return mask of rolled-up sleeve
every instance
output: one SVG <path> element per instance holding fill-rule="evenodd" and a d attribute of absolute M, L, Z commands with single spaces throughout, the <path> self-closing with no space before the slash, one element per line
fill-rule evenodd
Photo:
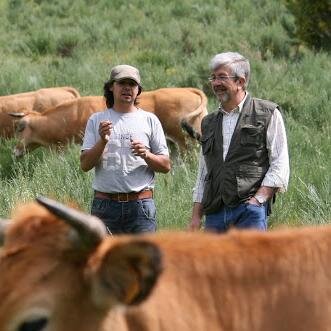
<path fill-rule="evenodd" d="M 268 170 L 262 182 L 261 186 L 265 186 L 277 188 L 279 192 L 285 192 L 288 186 L 290 171 L 287 139 L 284 122 L 280 111 L 276 108 L 271 118 L 267 131 L 267 147 L 269 154 L 269 161 L 270 165 Z"/>

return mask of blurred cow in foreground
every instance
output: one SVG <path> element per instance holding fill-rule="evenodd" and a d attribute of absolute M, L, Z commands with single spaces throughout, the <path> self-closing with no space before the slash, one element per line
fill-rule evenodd
<path fill-rule="evenodd" d="M 0 237 L 4 242 L 0 255 L 0 331 L 7 331 L 93 331 L 267 331 L 328 331 L 331 324 L 331 274 L 330 270 L 331 242 L 331 228 L 327 227 L 286 230 L 264 233 L 252 231 L 233 232 L 223 235 L 200 233 L 160 233 L 152 235 L 130 236 L 107 236 L 102 221 L 46 198 L 38 198 L 39 202 L 47 209 L 35 204 L 24 207 L 17 211 L 10 225 L 4 221 Z"/>
<path fill-rule="evenodd" d="M 48 146 L 55 145 L 62 146 L 71 141 L 81 143 L 86 124 L 88 119 L 93 112 L 106 110 L 105 99 L 101 96 L 95 96 L 93 97 L 83 97 L 79 99 L 66 102 L 58 106 L 48 110 L 41 114 L 33 112 L 16 115 L 23 117 L 16 125 L 19 141 L 14 150 L 15 156 L 22 156 L 26 151 L 30 151 L 40 146 Z M 200 131 L 201 120 L 207 113 L 207 98 L 203 92 L 198 89 L 190 88 L 165 88 L 157 90 L 143 92 L 139 97 L 139 107 L 145 110 L 153 113 L 159 118 L 168 139 L 172 140 L 184 151 L 187 147 L 187 135 L 181 128 L 182 124 L 193 138 L 199 137 Z"/>
<path fill-rule="evenodd" d="M 14 119 L 10 115 L 10 113 L 14 114 L 33 110 L 40 113 L 59 104 L 64 101 L 74 99 L 80 97 L 79 91 L 72 87 L 56 87 L 52 88 L 45 88 L 34 91 L 4 96 L 0 96 L 0 137 L 9 138 L 14 137 Z"/>

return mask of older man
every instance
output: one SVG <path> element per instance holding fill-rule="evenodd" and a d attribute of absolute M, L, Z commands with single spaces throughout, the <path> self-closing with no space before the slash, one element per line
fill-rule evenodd
<path fill-rule="evenodd" d="M 254 98 L 247 92 L 247 88 L 250 76 L 250 65 L 248 60 L 239 53 L 231 52 L 217 54 L 210 62 L 211 73 L 210 80 L 212 88 L 219 102 L 219 110 L 211 113 L 205 117 L 202 123 L 202 154 L 200 160 L 197 180 L 193 195 L 194 203 L 191 221 L 189 227 L 192 231 L 200 228 L 203 215 L 205 215 L 205 229 L 217 232 L 225 232 L 231 227 L 242 228 L 254 228 L 262 230 L 267 230 L 267 219 L 270 209 L 270 203 L 276 192 L 284 192 L 287 188 L 289 177 L 289 160 L 286 133 L 281 113 L 278 105 L 270 101 Z"/>

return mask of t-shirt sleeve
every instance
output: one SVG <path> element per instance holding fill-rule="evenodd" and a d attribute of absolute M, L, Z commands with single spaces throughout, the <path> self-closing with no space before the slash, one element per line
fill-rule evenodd
<path fill-rule="evenodd" d="M 96 130 L 96 125 L 92 118 L 90 117 L 87 123 L 85 130 L 81 151 L 89 149 L 93 147 L 96 143 L 98 138 L 97 139 L 98 130 Z"/>
<path fill-rule="evenodd" d="M 151 148 L 151 152 L 154 154 L 161 155 L 165 155 L 169 156 L 169 152 L 168 149 L 164 132 L 161 124 L 159 120 L 155 115 L 151 119 L 151 126 L 152 128 L 150 146 Z"/>

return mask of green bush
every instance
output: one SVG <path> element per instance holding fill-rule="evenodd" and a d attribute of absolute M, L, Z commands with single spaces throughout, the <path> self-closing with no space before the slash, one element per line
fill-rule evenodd
<path fill-rule="evenodd" d="M 295 18 L 296 26 L 296 30 L 295 34 L 297 38 L 305 44 L 317 50 L 326 49 L 324 50 L 331 51 L 331 4 L 329 0 L 317 0 L 313 1 L 309 0 L 285 0 L 288 8 L 291 11 Z"/>

